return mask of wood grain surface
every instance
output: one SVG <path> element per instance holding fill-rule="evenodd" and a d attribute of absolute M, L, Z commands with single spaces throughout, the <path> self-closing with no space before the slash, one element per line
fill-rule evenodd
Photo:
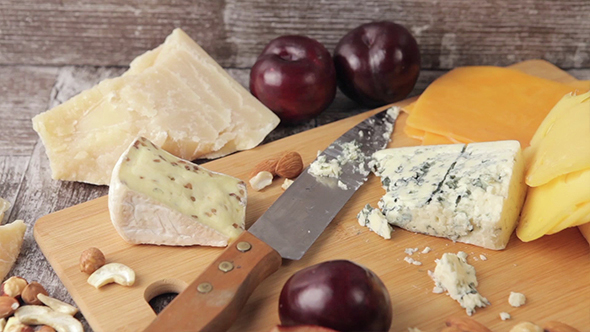
<path fill-rule="evenodd" d="M 407 331 L 407 327 L 417 327 L 425 331 L 436 331 L 442 328 L 444 319 L 453 314 L 463 314 L 463 309 L 446 295 L 432 293 L 433 283 L 426 273 L 435 267 L 434 260 L 446 252 L 466 251 L 469 255 L 469 262 L 475 266 L 480 284 L 478 289 L 493 305 L 479 310 L 473 317 L 495 331 L 505 331 L 518 322 L 531 320 L 540 324 L 552 320 L 560 320 L 582 330 L 590 325 L 588 307 L 590 296 L 590 272 L 589 247 L 576 228 L 529 243 L 520 242 L 514 235 L 506 250 L 494 251 L 397 229 L 389 242 L 357 224 L 355 216 L 366 203 L 375 204 L 383 194 L 378 178 L 372 176 L 359 190 L 300 261 L 284 261 L 281 269 L 263 282 L 250 299 L 231 331 L 266 331 L 279 322 L 277 314 L 278 293 L 288 277 L 301 268 L 329 259 L 349 259 L 368 267 L 381 277 L 389 290 L 393 305 L 394 323 L 390 331 Z M 193 247 L 186 248 L 130 245 L 120 238 L 110 223 L 106 196 L 41 218 L 35 225 L 35 237 L 44 253 L 95 331 L 141 331 L 156 315 L 146 301 L 161 292 L 180 291 L 224 250 L 219 248 Z M 263 159 L 288 150 L 298 150 L 307 164 L 315 158 L 316 150 L 324 148 L 341 134 L 374 112 L 367 112 L 207 163 L 207 168 L 245 179 L 256 163 Z M 114 284 L 97 291 L 86 283 L 86 276 L 78 270 L 78 254 L 89 246 L 96 246 L 105 252 L 108 261 L 125 263 L 134 269 L 138 276 L 136 285 L 126 290 Z M 248 228 L 282 192 L 279 181 L 275 181 L 271 187 L 259 192 L 250 191 L 246 223 Z M 567 81 L 575 79 L 546 62 L 531 61 L 516 66 L 521 69 L 544 77 Z M 391 146 L 406 146 L 418 143 L 402 134 L 405 114 L 398 121 Z M 424 265 L 416 266 L 404 262 L 405 248 L 417 248 L 421 251 L 426 245 L 434 249 L 429 253 L 412 255 Z M 510 307 L 507 300 L 511 290 L 525 293 L 529 301 L 523 308 Z M 510 312 L 512 321 L 500 321 L 499 312 Z"/>
<path fill-rule="evenodd" d="M 315 38 L 332 50 L 339 39 L 349 30 L 363 23 L 378 20 L 391 20 L 406 26 L 419 41 L 424 69 L 449 69 L 456 66 L 484 64 L 505 66 L 523 60 L 537 58 L 546 59 L 562 68 L 590 68 L 590 2 L 583 0 L 530 0 L 516 1 L 494 0 L 447 0 L 443 1 L 429 0 L 378 0 L 362 2 L 333 0 L 318 1 L 280 0 L 232 0 L 218 1 L 198 0 L 126 1 L 122 0 L 96 1 L 77 1 L 1 0 L 0 5 L 0 64 L 126 66 L 134 57 L 160 44 L 174 27 L 181 27 L 198 42 L 224 67 L 250 68 L 264 46 L 271 39 L 284 34 L 303 34 Z"/>

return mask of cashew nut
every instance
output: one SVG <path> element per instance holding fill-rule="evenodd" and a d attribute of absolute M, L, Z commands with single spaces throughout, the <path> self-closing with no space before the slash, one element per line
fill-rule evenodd
<path fill-rule="evenodd" d="M 77 308 L 67 303 L 61 301 L 57 299 L 46 295 L 41 293 L 36 296 L 41 302 L 49 307 L 54 310 L 61 313 L 67 314 L 73 316 L 78 312 Z"/>
<path fill-rule="evenodd" d="M 24 324 L 35 325 L 47 325 L 53 328 L 58 332 L 83 332 L 83 326 L 79 321 L 70 315 L 58 312 L 46 306 L 32 305 L 27 305 L 19 308 L 15 313 L 15 317 Z"/>
<path fill-rule="evenodd" d="M 96 288 L 99 288 L 109 283 L 115 282 L 116 283 L 125 286 L 132 286 L 135 281 L 135 273 L 132 269 L 125 265 L 120 263 L 111 263 L 104 265 L 97 270 L 91 274 L 87 280 L 88 283 Z"/>

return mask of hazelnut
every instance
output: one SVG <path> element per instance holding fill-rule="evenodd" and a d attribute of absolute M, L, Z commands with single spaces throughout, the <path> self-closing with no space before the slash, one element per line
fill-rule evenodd
<path fill-rule="evenodd" d="M 2 319 L 10 316 L 18 309 L 20 305 L 18 300 L 13 297 L 5 296 L 0 296 L 0 319 Z"/>
<path fill-rule="evenodd" d="M 26 286 L 23 290 L 21 295 L 21 299 L 27 304 L 42 305 L 42 302 L 38 299 L 37 295 L 41 293 L 41 294 L 48 295 L 48 293 L 45 289 L 40 283 L 36 282 L 32 282 Z"/>
<path fill-rule="evenodd" d="M 282 177 L 292 179 L 298 176 L 302 172 L 304 167 L 302 158 L 300 154 L 294 151 L 283 154 L 277 163 L 275 171 L 276 171 L 276 174 Z"/>
<path fill-rule="evenodd" d="M 17 298 L 16 297 L 20 296 L 23 290 L 28 284 L 27 280 L 21 277 L 14 276 L 7 279 L 7 280 L 2 283 L 1 289 L 1 293 L 8 296 Z"/>
<path fill-rule="evenodd" d="M 104 255 L 99 249 L 94 247 L 90 247 L 82 252 L 80 259 L 80 270 L 85 273 L 91 274 L 106 263 L 106 260 Z"/>

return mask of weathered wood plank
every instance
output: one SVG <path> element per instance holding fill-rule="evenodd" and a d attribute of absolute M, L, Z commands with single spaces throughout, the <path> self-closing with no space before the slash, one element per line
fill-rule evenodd
<path fill-rule="evenodd" d="M 174 27 L 182 27 L 224 66 L 243 68 L 251 67 L 262 48 L 272 38 L 286 34 L 305 34 L 322 41 L 331 51 L 337 42 L 349 29 L 370 21 L 388 19 L 402 24 L 412 31 L 420 45 L 425 69 L 448 69 L 456 66 L 481 64 L 506 65 L 527 59 L 540 58 L 548 60 L 562 68 L 590 68 L 590 2 L 583 0 L 536 0 L 508 1 L 500 0 L 476 1 L 452 0 L 444 1 L 422 0 L 378 0 L 360 4 L 356 1 L 288 1 L 244 0 L 206 1 L 170 0 L 155 2 L 112 0 L 105 2 L 67 1 L 2 0 L 0 4 L 0 64 L 107 65 L 127 65 L 136 56 L 160 44 Z"/>
<path fill-rule="evenodd" d="M 48 99 L 54 83 L 58 68 L 52 67 L 18 66 L 1 66 L 0 71 L 0 156 L 12 155 L 29 156 L 38 137 L 32 128 L 31 118 L 38 113 L 46 109 Z"/>

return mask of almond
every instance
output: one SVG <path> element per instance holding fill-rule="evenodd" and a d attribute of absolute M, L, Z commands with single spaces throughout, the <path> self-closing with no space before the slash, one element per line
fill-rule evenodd
<path fill-rule="evenodd" d="M 554 321 L 550 321 L 545 324 L 543 328 L 545 332 L 578 332 L 580 331 L 566 324 L 560 322 Z"/>
<path fill-rule="evenodd" d="M 270 172 L 273 176 L 277 175 L 276 171 L 276 167 L 279 159 L 273 158 L 269 159 L 267 159 L 262 161 L 256 165 L 250 174 L 250 178 L 254 177 L 255 176 L 261 172 L 264 171 Z"/>
<path fill-rule="evenodd" d="M 452 327 L 457 329 L 463 332 L 492 332 L 488 328 L 474 320 L 469 318 L 456 316 L 450 316 L 445 322 L 448 327 Z"/>
<path fill-rule="evenodd" d="M 0 319 L 8 317 L 12 315 L 19 307 L 19 302 L 16 298 L 8 296 L 0 296 Z"/>
<path fill-rule="evenodd" d="M 300 154 L 294 151 L 283 154 L 278 161 L 276 167 L 276 174 L 280 176 L 285 178 L 292 179 L 298 176 L 302 172 L 304 167 L 302 158 Z"/>
<path fill-rule="evenodd" d="M 27 304 L 40 305 L 42 305 L 42 303 L 37 297 L 38 294 L 41 293 L 45 295 L 48 295 L 48 293 L 45 289 L 40 283 L 36 282 L 32 282 L 26 286 L 23 290 L 21 295 L 21 299 Z"/>

